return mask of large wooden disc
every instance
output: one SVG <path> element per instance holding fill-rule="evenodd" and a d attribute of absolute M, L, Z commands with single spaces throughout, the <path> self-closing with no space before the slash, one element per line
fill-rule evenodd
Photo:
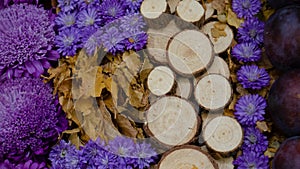
<path fill-rule="evenodd" d="M 170 39 L 177 33 L 181 31 L 181 29 L 176 25 L 175 20 L 171 20 L 166 27 L 159 29 L 157 29 L 149 28 L 147 32 L 148 38 L 147 44 L 146 48 L 147 52 L 151 58 L 152 59 L 157 62 L 160 63 L 166 64 L 168 63 L 167 58 L 167 46 Z"/>
<path fill-rule="evenodd" d="M 165 13 L 166 7 L 167 9 L 167 4 L 166 0 L 144 0 L 141 5 L 141 9 L 140 7 L 141 13 L 142 15 L 147 18 L 152 19 L 158 18 L 164 11 Z"/>
<path fill-rule="evenodd" d="M 216 110 L 224 107 L 230 102 L 232 94 L 232 89 L 229 81 L 224 76 L 217 74 L 208 74 L 210 75 L 203 76 L 198 82 L 195 88 L 194 95 L 196 100 L 199 104 L 201 106 L 208 110 Z"/>
<path fill-rule="evenodd" d="M 169 43 L 167 50 L 168 51 L 167 56 L 170 66 L 178 73 L 187 75 L 196 74 L 204 70 L 209 67 L 213 60 L 213 51 L 211 43 L 209 39 L 202 33 L 198 31 L 194 30 L 186 30 L 181 32 L 174 36 L 174 37 Z"/>
<path fill-rule="evenodd" d="M 224 52 L 225 50 L 229 48 L 231 44 L 234 37 L 231 29 L 227 24 L 215 21 L 205 24 L 202 28 L 201 31 L 209 36 L 210 39 L 213 44 L 214 52 L 217 54 Z"/>
<path fill-rule="evenodd" d="M 214 60 L 210 67 L 207 69 L 207 73 L 210 74 L 219 74 L 227 78 L 228 80 L 230 76 L 230 72 L 228 64 L 220 57 L 219 56 L 215 56 Z"/>
<path fill-rule="evenodd" d="M 239 123 L 234 119 L 230 117 L 226 116 L 220 116 L 213 119 L 205 126 L 204 125 L 203 137 L 206 144 L 210 149 L 216 152 L 222 153 L 223 154 L 232 152 L 238 148 L 241 144 L 243 139 L 243 132 L 241 127 Z"/>
<path fill-rule="evenodd" d="M 200 3 L 194 0 L 183 0 L 179 2 L 177 7 L 176 10 L 177 13 L 179 17 L 185 21 L 190 22 L 194 22 L 198 21 L 203 17 L 204 13 L 204 9 Z"/>
<path fill-rule="evenodd" d="M 174 96 L 167 96 L 161 98 L 154 103 L 150 107 L 146 113 L 147 127 L 146 133 L 151 136 L 164 145 L 169 146 L 175 146 L 185 144 L 191 141 L 197 133 L 199 126 L 201 122 L 197 113 L 191 103 L 190 103 L 184 99 L 179 98 Z"/>
<path fill-rule="evenodd" d="M 164 95 L 169 92 L 172 88 L 173 87 L 175 78 L 173 73 L 171 69 L 165 66 L 159 66 L 155 68 L 150 72 L 150 73 L 147 80 L 147 85 L 150 91 L 155 95 L 160 96 Z"/>
<path fill-rule="evenodd" d="M 158 169 L 218 169 L 218 166 L 211 156 L 207 153 L 200 149 L 200 147 L 188 145 L 184 146 L 182 146 L 172 149 L 164 154 L 164 155 L 158 165 Z"/>

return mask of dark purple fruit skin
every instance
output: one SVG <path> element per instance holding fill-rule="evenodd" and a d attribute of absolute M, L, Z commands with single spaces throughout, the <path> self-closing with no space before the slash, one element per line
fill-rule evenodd
<path fill-rule="evenodd" d="M 294 137 L 292 137 L 286 140 L 282 143 L 280 147 L 277 151 L 273 160 L 272 167 L 272 169 L 300 169 L 300 137 L 298 136 Z"/>
<path fill-rule="evenodd" d="M 276 68 L 280 70 L 285 71 L 296 68 L 300 68 L 300 6 L 287 6 L 289 7 L 282 8 L 278 10 L 266 21 L 264 33 L 264 44 L 266 53 L 269 58 L 271 62 Z"/>
<path fill-rule="evenodd" d="M 290 5 L 298 5 L 296 4 L 300 5 L 300 0 L 268 0 L 268 4 L 273 8 L 276 9 Z"/>
<path fill-rule="evenodd" d="M 274 124 L 276 128 L 280 130 L 283 134 L 289 137 L 293 136 L 300 135 L 300 69 L 296 69 L 298 70 L 293 70 L 285 73 L 273 84 L 269 93 L 268 100 L 268 105 L 267 110 L 270 114 L 272 118 Z"/>

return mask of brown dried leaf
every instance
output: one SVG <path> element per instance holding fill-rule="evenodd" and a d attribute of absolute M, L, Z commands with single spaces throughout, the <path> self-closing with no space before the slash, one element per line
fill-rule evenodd
<path fill-rule="evenodd" d="M 127 118 L 121 114 L 117 114 L 116 122 L 118 127 L 119 127 L 120 132 L 125 135 L 129 137 L 137 138 L 136 137 L 138 133 L 138 131 L 133 127 L 131 122 L 130 122 L 128 118 Z"/>
<path fill-rule="evenodd" d="M 258 121 L 256 124 L 256 126 L 260 131 L 265 132 L 271 132 L 271 131 L 266 122 L 264 121 Z"/>
<path fill-rule="evenodd" d="M 225 9 L 226 5 L 225 0 L 214 0 L 210 3 L 212 3 L 212 7 L 217 10 L 218 13 L 224 13 L 225 11 Z"/>
<path fill-rule="evenodd" d="M 141 63 L 140 56 L 136 53 L 132 51 L 128 52 L 125 52 L 122 57 L 124 62 L 125 62 L 126 66 L 129 71 L 133 76 L 137 76 L 138 73 L 140 69 L 141 65 Z"/>
<path fill-rule="evenodd" d="M 229 7 L 227 11 L 227 22 L 228 24 L 237 28 L 239 27 L 242 22 L 243 24 L 243 20 L 238 18 L 234 12 L 232 11 L 230 7 Z"/>

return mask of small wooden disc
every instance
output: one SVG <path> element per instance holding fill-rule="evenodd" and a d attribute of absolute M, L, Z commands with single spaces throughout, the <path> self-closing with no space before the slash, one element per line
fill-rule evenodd
<path fill-rule="evenodd" d="M 233 33 L 230 27 L 226 24 L 220 22 L 214 21 L 206 24 L 202 27 L 201 31 L 209 36 L 210 39 L 213 44 L 214 52 L 217 54 L 224 52 L 225 50 L 229 48 L 231 44 L 234 37 L 233 38 Z"/>
<path fill-rule="evenodd" d="M 234 119 L 230 117 L 226 116 L 220 116 L 213 119 L 204 127 L 203 136 L 204 139 L 207 146 L 208 147 L 212 150 L 223 154 L 232 152 L 238 148 L 241 144 L 243 139 L 243 131 L 239 123 Z"/>
<path fill-rule="evenodd" d="M 169 43 L 167 50 L 168 51 L 167 56 L 168 61 L 170 66 L 177 72 L 181 74 L 188 75 L 195 74 L 199 73 L 209 67 L 213 60 L 213 49 L 210 40 L 202 33 L 198 31 L 194 30 L 185 30 L 174 36 L 174 37 Z"/>
<path fill-rule="evenodd" d="M 207 69 L 207 73 L 210 74 L 218 74 L 222 75 L 228 79 L 229 79 L 230 75 L 230 72 L 228 64 L 220 57 L 219 56 L 215 56 L 214 60 L 211 66 Z"/>
<path fill-rule="evenodd" d="M 169 92 L 172 88 L 173 87 L 175 78 L 173 73 L 171 69 L 165 66 L 158 66 L 152 70 L 148 76 L 147 84 L 150 91 L 155 95 L 160 96 L 164 95 Z"/>
<path fill-rule="evenodd" d="M 141 5 L 141 9 L 140 7 L 141 13 L 142 15 L 147 18 L 152 19 L 158 18 L 164 11 L 165 13 L 166 7 L 167 9 L 167 4 L 166 0 L 144 0 Z"/>
<path fill-rule="evenodd" d="M 191 141 L 194 137 L 198 131 L 199 126 L 201 122 L 197 113 L 191 103 L 190 103 L 184 99 L 179 98 L 174 96 L 167 96 L 161 98 L 151 105 L 149 109 L 146 113 L 147 127 L 146 133 L 150 136 L 154 137 L 158 141 L 164 145 L 169 146 L 175 146 L 185 144 Z"/>
<path fill-rule="evenodd" d="M 190 79 L 182 77 L 180 77 L 176 79 L 177 86 L 176 91 L 176 95 L 181 97 L 182 98 L 188 99 L 192 94 L 193 89 L 193 85 L 191 81 L 190 80 Z"/>
<path fill-rule="evenodd" d="M 158 165 L 158 169 L 218 169 L 218 165 L 217 164 L 209 154 L 205 152 L 199 147 L 190 145 L 185 145 L 187 146 L 182 146 L 172 149 L 165 153 Z"/>
<path fill-rule="evenodd" d="M 179 2 L 177 7 L 176 10 L 177 13 L 180 18 L 188 22 L 194 22 L 198 21 L 203 17 L 204 13 L 204 9 L 200 3 L 194 0 L 183 0 Z"/>
<path fill-rule="evenodd" d="M 194 95 L 196 100 L 199 104 L 201 106 L 208 110 L 216 110 L 225 107 L 229 102 L 231 98 L 232 94 L 232 90 L 231 86 L 229 82 L 224 76 L 216 74 L 208 74 L 210 75 L 203 76 L 198 82 L 195 88 Z"/>
<path fill-rule="evenodd" d="M 171 20 L 166 27 L 159 29 L 157 29 L 149 28 L 147 32 L 148 36 L 148 39 L 146 48 L 147 52 L 151 58 L 152 59 L 157 62 L 160 63 L 166 64 L 168 63 L 167 58 L 167 46 L 170 39 L 177 33 L 181 31 L 181 29 L 176 25 L 175 20 Z"/>

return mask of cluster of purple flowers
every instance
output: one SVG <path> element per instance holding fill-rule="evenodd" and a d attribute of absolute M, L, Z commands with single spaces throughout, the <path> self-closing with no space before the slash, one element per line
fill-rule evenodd
<path fill-rule="evenodd" d="M 82 0 L 58 0 L 58 6 L 61 10 L 55 20 L 56 28 L 58 30 L 58 34 L 55 39 L 55 42 L 59 52 L 65 56 L 74 56 L 78 49 L 84 48 L 88 54 L 93 54 L 97 47 L 103 46 L 107 52 L 114 54 L 123 52 L 126 50 L 139 50 L 143 48 L 147 41 L 147 35 L 143 30 L 145 23 L 142 16 L 139 12 L 139 10 L 142 0 L 88 0 L 90 1 Z"/>
<path fill-rule="evenodd" d="M 142 169 L 150 167 L 151 163 L 156 162 L 157 154 L 151 146 L 145 142 L 135 143 L 132 139 L 124 137 L 119 136 L 114 139 L 108 142 L 107 146 L 104 141 L 100 140 L 99 138 L 95 141 L 90 140 L 86 145 L 82 147 L 78 150 L 71 143 L 67 143 L 63 140 L 57 145 L 53 147 L 50 153 L 49 158 L 52 163 L 52 168 L 55 169 L 66 168 L 71 169 L 75 169 L 79 168 L 83 169 L 100 168 L 113 169 L 117 168 L 122 169 Z"/>
<path fill-rule="evenodd" d="M 237 73 L 237 79 L 242 84 L 243 88 L 248 89 L 259 90 L 269 85 L 270 78 L 266 70 L 254 64 L 246 65 L 249 63 L 258 62 L 261 58 L 262 52 L 261 48 L 263 41 L 264 23 L 254 16 L 259 13 L 261 8 L 261 4 L 260 0 L 232 0 L 232 8 L 239 18 L 244 18 L 245 20 L 238 29 L 237 39 L 239 43 L 232 48 L 232 57 L 238 61 L 246 64 L 241 66 Z M 239 169 L 252 169 L 250 168 L 268 169 L 268 158 L 264 154 L 268 146 L 268 142 L 267 137 L 262 134 L 259 129 L 255 127 L 257 122 L 264 120 L 265 108 L 267 107 L 266 100 L 261 96 L 257 94 L 249 94 L 240 97 L 235 106 L 235 110 L 234 115 L 244 129 L 244 141 L 242 147 L 241 146 L 243 152 L 233 163 Z"/>

